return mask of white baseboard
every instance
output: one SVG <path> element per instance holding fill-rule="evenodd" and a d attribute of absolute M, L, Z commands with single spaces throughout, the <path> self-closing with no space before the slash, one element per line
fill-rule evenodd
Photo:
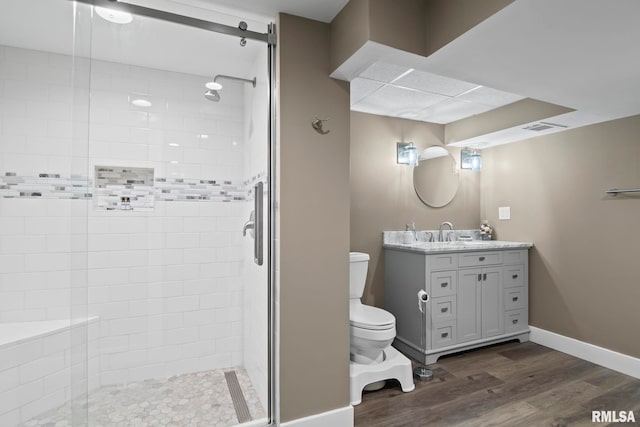
<path fill-rule="evenodd" d="M 329 426 L 334 427 L 354 427 L 354 412 L 353 408 L 350 404 L 349 406 L 310 416 L 290 421 L 280 424 L 281 427 L 325 427 Z"/>
<path fill-rule="evenodd" d="M 530 326 L 530 341 L 537 343 L 605 367 L 640 379 L 640 359 L 604 348 L 532 326 Z"/>

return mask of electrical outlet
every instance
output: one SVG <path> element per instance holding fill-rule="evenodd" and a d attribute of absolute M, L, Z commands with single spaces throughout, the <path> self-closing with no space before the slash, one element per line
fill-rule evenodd
<path fill-rule="evenodd" d="M 510 220 L 511 215 L 510 214 L 510 207 L 499 207 L 498 210 L 499 220 Z"/>

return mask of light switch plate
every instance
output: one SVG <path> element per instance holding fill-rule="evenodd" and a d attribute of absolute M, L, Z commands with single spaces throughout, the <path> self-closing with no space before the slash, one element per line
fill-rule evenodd
<path fill-rule="evenodd" d="M 498 211 L 499 219 L 500 220 L 510 220 L 510 207 L 499 207 Z"/>

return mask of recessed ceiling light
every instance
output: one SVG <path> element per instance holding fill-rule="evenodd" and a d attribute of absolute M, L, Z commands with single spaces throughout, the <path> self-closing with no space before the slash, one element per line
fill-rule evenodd
<path fill-rule="evenodd" d="M 178 147 L 181 145 L 177 143 L 169 143 L 168 145 L 172 147 Z"/>
<path fill-rule="evenodd" d="M 206 139 L 210 136 L 207 134 L 200 134 L 200 138 L 202 139 Z"/>
<path fill-rule="evenodd" d="M 131 101 L 132 104 L 139 107 L 145 107 L 145 108 L 153 106 L 152 105 L 152 103 L 145 99 L 139 98 Z"/>
<path fill-rule="evenodd" d="M 176 161 L 170 161 L 171 164 L 177 164 L 180 162 Z"/>
<path fill-rule="evenodd" d="M 218 90 L 222 89 L 222 85 L 219 83 L 215 82 L 211 81 L 213 82 L 207 82 L 205 85 L 206 88 L 210 90 Z"/>
<path fill-rule="evenodd" d="M 95 9 L 96 13 L 102 18 L 110 22 L 118 24 L 127 24 L 133 21 L 133 16 L 129 13 L 117 10 L 101 7 L 96 6 Z"/>
<path fill-rule="evenodd" d="M 232 144 L 233 146 L 237 146 L 238 143 L 235 141 L 233 141 Z"/>

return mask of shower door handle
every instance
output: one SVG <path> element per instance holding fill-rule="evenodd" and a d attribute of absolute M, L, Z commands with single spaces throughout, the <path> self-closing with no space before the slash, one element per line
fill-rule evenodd
<path fill-rule="evenodd" d="M 263 190 L 264 186 L 261 181 L 254 186 L 254 210 L 251 212 L 249 220 L 244 224 L 243 231 L 243 236 L 246 236 L 248 229 L 251 237 L 254 239 L 254 262 L 258 265 L 263 265 Z"/>
<path fill-rule="evenodd" d="M 254 262 L 260 266 L 263 264 L 263 210 L 264 188 L 263 182 L 258 182 L 254 187 L 254 210 L 255 214 L 253 227 L 254 231 Z"/>

